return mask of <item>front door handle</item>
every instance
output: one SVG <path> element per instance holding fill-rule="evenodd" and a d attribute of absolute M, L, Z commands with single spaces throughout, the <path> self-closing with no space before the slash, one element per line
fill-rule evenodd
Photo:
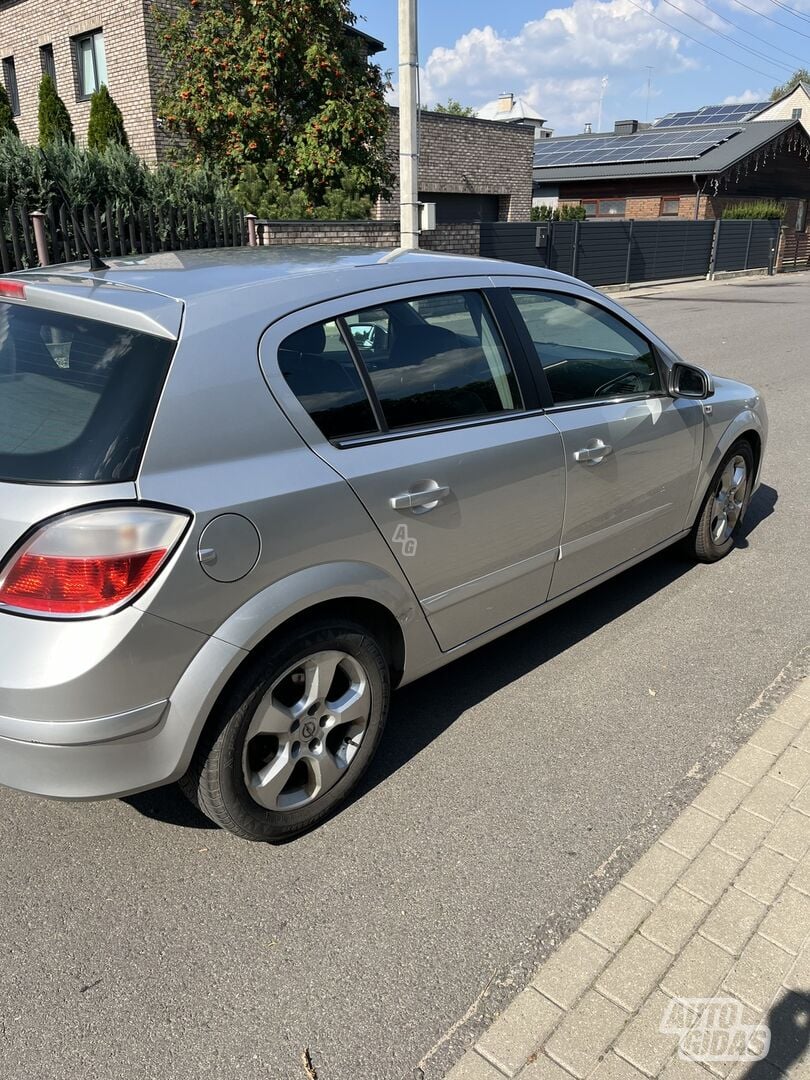
<path fill-rule="evenodd" d="M 416 509 L 420 508 L 425 510 L 432 509 L 450 494 L 450 488 L 446 485 L 440 485 L 434 481 L 430 481 L 428 486 L 421 490 L 405 492 L 390 499 L 390 506 L 396 510 Z"/>
<path fill-rule="evenodd" d="M 574 452 L 573 456 L 575 461 L 580 463 L 597 464 L 612 452 L 612 447 L 604 442 L 600 439 L 594 439 L 587 446 Z"/>

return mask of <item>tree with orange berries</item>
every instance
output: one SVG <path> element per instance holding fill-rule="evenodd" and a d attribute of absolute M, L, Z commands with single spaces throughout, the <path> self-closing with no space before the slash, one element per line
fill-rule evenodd
<path fill-rule="evenodd" d="M 349 174 L 365 196 L 373 199 L 387 190 L 392 180 L 385 150 L 385 135 L 388 119 L 384 96 L 387 83 L 380 67 L 368 61 L 362 40 L 352 29 L 357 21 L 346 0 L 184 0 L 175 2 L 171 11 L 155 9 L 157 32 L 167 71 L 160 108 L 166 131 L 177 135 L 196 158 L 217 163 L 236 179 L 247 165 L 274 165 L 279 180 L 288 191 L 303 192 L 313 204 L 320 204 Z"/>

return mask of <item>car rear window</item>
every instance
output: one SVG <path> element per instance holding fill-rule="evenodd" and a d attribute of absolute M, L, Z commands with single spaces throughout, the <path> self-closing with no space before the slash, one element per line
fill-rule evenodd
<path fill-rule="evenodd" d="M 124 481 L 134 479 L 174 348 L 174 342 L 108 323 L 0 301 L 0 480 L 41 483 Z"/>

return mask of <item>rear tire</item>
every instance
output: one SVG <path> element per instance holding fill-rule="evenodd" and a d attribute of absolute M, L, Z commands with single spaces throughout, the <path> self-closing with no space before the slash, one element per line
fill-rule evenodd
<path fill-rule="evenodd" d="M 728 451 L 717 470 L 708 489 L 688 542 L 690 554 L 699 561 L 707 563 L 715 562 L 727 555 L 735 545 L 750 500 L 754 466 L 753 452 L 750 443 L 745 439 L 739 439 Z"/>
<path fill-rule="evenodd" d="M 360 624 L 312 621 L 260 651 L 248 663 L 211 718 L 186 775 L 179 782 L 182 792 L 214 823 L 245 840 L 281 843 L 311 828 L 329 814 L 357 784 L 377 748 L 387 716 L 390 696 L 390 673 L 379 643 Z"/>

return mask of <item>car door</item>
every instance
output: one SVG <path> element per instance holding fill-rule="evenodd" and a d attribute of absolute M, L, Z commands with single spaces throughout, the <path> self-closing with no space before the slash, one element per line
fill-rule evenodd
<path fill-rule="evenodd" d="M 411 584 L 442 649 L 447 650 L 545 602 L 559 548 L 564 502 L 564 457 L 559 430 L 537 407 L 528 370 L 519 376 L 484 288 L 487 278 L 436 284 L 379 290 L 297 313 L 268 330 L 261 346 L 262 368 L 277 399 L 308 444 L 346 480 L 362 503 Z"/>
<path fill-rule="evenodd" d="M 567 494 L 559 560 L 555 568 L 549 597 L 557 597 L 655 547 L 683 530 L 694 491 L 702 446 L 704 422 L 701 402 L 670 398 L 665 389 L 665 375 L 653 344 L 633 327 L 593 299 L 546 286 L 542 289 L 514 287 L 511 294 L 530 341 L 532 353 L 549 398 L 548 416 L 560 430 L 564 444 Z"/>

